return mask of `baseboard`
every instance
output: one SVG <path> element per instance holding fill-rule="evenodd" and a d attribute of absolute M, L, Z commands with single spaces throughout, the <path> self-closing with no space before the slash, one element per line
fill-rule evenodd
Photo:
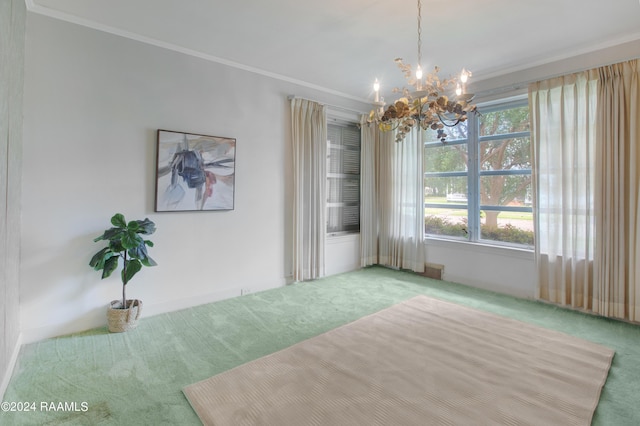
<path fill-rule="evenodd" d="M 64 323 L 41 327 L 22 330 L 23 337 L 22 344 L 26 345 L 55 337 L 81 332 L 106 325 L 106 314 L 102 313 L 100 317 L 96 316 L 82 321 L 82 323 L 71 321 Z M 105 312 L 106 310 L 106 303 L 105 305 Z"/>
<path fill-rule="evenodd" d="M 15 366 L 16 368 L 18 358 L 22 345 L 23 338 L 22 333 L 20 333 L 17 340 L 9 362 L 7 370 L 0 386 L 0 400 L 4 401 L 4 396 L 14 372 Z"/>
<path fill-rule="evenodd" d="M 231 289 L 225 289 L 210 293 L 154 304 L 145 304 L 143 310 L 143 317 L 147 317 L 190 308 L 201 305 L 215 302 L 240 296 L 240 289 L 233 288 Z"/>
<path fill-rule="evenodd" d="M 171 312 L 241 296 L 243 289 L 248 290 L 246 294 L 250 294 L 287 285 L 285 278 L 269 283 L 258 285 L 242 286 L 230 287 L 209 293 L 152 304 L 153 303 L 146 303 L 144 298 L 141 298 L 144 304 L 142 314 L 142 318 L 154 316 L 160 314 Z M 79 328 L 78 322 L 71 322 L 30 329 L 22 330 L 22 343 L 27 344 L 37 342 L 45 339 L 84 331 L 95 328 L 106 326 L 106 314 L 102 311 L 97 311 L 85 318 Z"/>

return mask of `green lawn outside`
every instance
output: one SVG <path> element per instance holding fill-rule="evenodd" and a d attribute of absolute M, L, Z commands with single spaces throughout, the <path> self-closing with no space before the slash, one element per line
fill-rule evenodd
<path fill-rule="evenodd" d="M 452 209 L 448 210 L 436 208 L 425 208 L 425 215 L 439 215 L 446 214 L 447 216 L 460 217 L 467 217 L 467 211 L 463 209 Z M 533 220 L 533 212 L 500 212 L 498 216 L 501 219 L 528 220 Z M 447 202 L 446 197 L 426 197 L 424 202 L 441 204 L 464 205 L 463 203 L 457 203 Z"/>

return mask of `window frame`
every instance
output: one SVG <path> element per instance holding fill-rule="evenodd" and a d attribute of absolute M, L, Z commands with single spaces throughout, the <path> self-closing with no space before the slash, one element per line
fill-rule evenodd
<path fill-rule="evenodd" d="M 330 173 L 328 166 L 326 171 L 327 189 L 327 193 L 325 197 L 326 203 L 325 209 L 327 217 L 326 221 L 325 232 L 327 237 L 336 237 L 360 233 L 361 225 L 360 209 L 361 203 L 361 164 L 358 165 L 359 174 L 341 173 Z M 358 230 L 329 231 L 329 208 L 334 207 L 353 207 L 358 206 Z M 357 177 L 358 184 L 358 202 L 345 202 L 344 200 L 340 202 L 329 202 L 328 198 L 329 184 L 329 179 L 354 179 Z M 341 144 L 340 145 L 332 144 L 328 136 L 329 125 L 344 128 L 351 127 L 357 130 L 360 143 L 358 153 L 359 164 L 361 162 L 362 136 L 358 123 L 349 120 L 332 118 L 331 122 L 327 122 L 327 162 L 329 162 L 330 156 L 330 148 L 333 147 L 344 151 L 348 148 Z"/>
<path fill-rule="evenodd" d="M 502 170 L 481 170 L 480 157 L 480 143 L 513 138 L 531 136 L 531 131 L 526 131 L 480 136 L 480 117 L 470 113 L 467 122 L 467 137 L 463 139 L 458 139 L 445 142 L 445 145 L 466 145 L 468 158 L 466 171 L 438 172 L 424 172 L 425 178 L 444 177 L 467 177 L 467 204 L 450 204 L 424 203 L 425 208 L 439 208 L 467 210 L 467 237 L 462 237 L 425 233 L 425 239 L 443 240 L 485 244 L 495 246 L 531 251 L 535 248 L 530 245 L 499 241 L 481 238 L 481 211 L 518 212 L 533 212 L 532 207 L 482 205 L 480 201 L 480 185 L 482 176 L 511 176 L 526 175 L 533 176 L 532 169 Z M 524 96 L 485 104 L 477 107 L 479 115 L 498 111 L 528 106 L 528 98 Z M 424 143 L 425 150 L 444 145 L 440 141 L 429 141 Z"/>

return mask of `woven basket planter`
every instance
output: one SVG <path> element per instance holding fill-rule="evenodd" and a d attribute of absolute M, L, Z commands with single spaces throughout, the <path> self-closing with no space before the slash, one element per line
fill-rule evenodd
<path fill-rule="evenodd" d="M 115 333 L 128 331 L 138 326 L 138 319 L 141 313 L 142 307 L 142 301 L 135 299 L 127 299 L 127 309 L 122 309 L 122 304 L 120 300 L 115 300 L 111 302 L 107 310 L 108 330 Z"/>

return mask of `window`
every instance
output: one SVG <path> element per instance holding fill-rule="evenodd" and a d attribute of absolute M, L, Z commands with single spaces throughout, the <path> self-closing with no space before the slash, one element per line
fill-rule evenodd
<path fill-rule="evenodd" d="M 360 228 L 360 143 L 361 137 L 359 128 L 353 125 L 328 124 L 327 130 L 327 234 L 338 234 L 350 232 L 359 232 Z"/>
<path fill-rule="evenodd" d="M 438 141 L 434 132 L 427 132 L 425 148 L 425 231 L 427 235 L 530 247 L 534 245 L 533 220 L 531 201 L 532 193 L 531 174 L 529 113 L 527 101 L 523 101 L 479 109 L 480 115 L 470 116 L 468 121 L 453 128 L 447 128 L 448 138 L 444 144 Z"/>

